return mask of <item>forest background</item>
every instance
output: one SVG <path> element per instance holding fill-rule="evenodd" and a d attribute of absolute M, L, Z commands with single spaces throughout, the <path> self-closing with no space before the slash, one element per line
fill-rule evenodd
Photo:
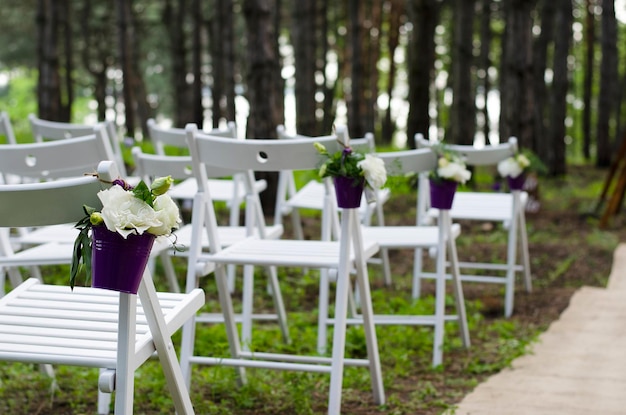
<path fill-rule="evenodd" d="M 328 134 L 335 123 L 346 123 L 353 137 L 372 130 L 380 146 L 412 147 L 415 132 L 461 144 L 499 142 L 502 137 L 517 136 L 521 147 L 536 153 L 553 177 L 567 174 L 567 160 L 584 160 L 606 168 L 622 141 L 626 70 L 619 39 L 625 24 L 616 17 L 626 14 L 622 0 L 351 0 L 339 3 L 326 0 L 117 0 L 109 3 L 90 0 L 5 0 L 0 11 L 0 110 L 6 110 L 18 125 L 25 124 L 28 111 L 50 120 L 81 122 L 114 119 L 124 135 L 138 141 L 147 139 L 146 120 L 152 117 L 179 127 L 191 121 L 208 128 L 236 119 L 240 134 L 250 138 L 275 137 L 278 124 L 304 135 Z M 10 93 L 21 86 L 29 88 L 24 95 Z M 270 176 L 269 200 L 273 200 L 274 178 Z"/>

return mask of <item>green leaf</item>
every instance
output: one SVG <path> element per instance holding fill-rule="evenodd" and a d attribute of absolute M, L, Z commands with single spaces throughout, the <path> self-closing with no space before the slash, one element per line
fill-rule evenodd
<path fill-rule="evenodd" d="M 133 190 L 133 194 L 138 198 L 146 203 L 153 208 L 153 198 L 151 190 L 147 186 L 144 181 L 140 181 L 137 185 Z"/>

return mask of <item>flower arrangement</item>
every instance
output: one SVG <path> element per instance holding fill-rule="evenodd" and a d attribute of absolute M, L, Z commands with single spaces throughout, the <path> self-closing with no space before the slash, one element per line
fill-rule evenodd
<path fill-rule="evenodd" d="M 74 287 L 77 276 L 83 269 L 87 276 L 91 275 L 91 264 L 92 242 L 89 235 L 90 230 L 96 226 L 105 226 L 110 232 L 116 232 L 126 239 L 132 234 L 141 235 L 145 232 L 157 236 L 169 236 L 181 223 L 179 208 L 166 192 L 174 181 L 170 176 L 155 179 L 149 188 L 143 180 L 133 187 L 120 178 L 112 182 L 112 186 L 99 192 L 98 196 L 103 206 L 101 212 L 90 206 L 83 206 L 86 216 L 74 226 L 80 230 L 74 244 L 74 253 L 70 271 L 70 287 Z"/>
<path fill-rule="evenodd" d="M 331 177 L 346 177 L 354 179 L 353 183 L 354 187 L 364 180 L 368 188 L 374 190 L 379 189 L 385 185 L 387 179 L 387 175 L 384 163 L 382 159 L 371 154 L 364 154 L 354 151 L 350 147 L 346 147 L 340 152 L 329 154 L 325 146 L 316 141 L 314 145 L 318 152 L 327 158 L 320 167 L 319 172 L 320 178 Z"/>
<path fill-rule="evenodd" d="M 444 181 L 453 181 L 458 183 L 465 184 L 471 177 L 472 172 L 467 169 L 464 159 L 457 153 L 448 149 L 442 144 L 439 144 L 432 147 L 433 151 L 437 154 L 438 160 L 436 169 L 430 172 L 429 177 L 432 180 L 437 183 Z"/>
<path fill-rule="evenodd" d="M 507 177 L 516 178 L 523 174 L 526 169 L 532 164 L 529 159 L 524 153 L 517 153 L 517 154 L 499 162 L 497 167 L 499 174 L 503 177 Z"/>

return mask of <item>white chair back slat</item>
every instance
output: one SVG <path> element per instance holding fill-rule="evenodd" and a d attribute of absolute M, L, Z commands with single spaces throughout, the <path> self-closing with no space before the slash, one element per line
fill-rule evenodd
<path fill-rule="evenodd" d="M 14 132 L 11 122 L 10 118 L 7 112 L 2 111 L 0 114 L 0 136 L 4 136 L 6 140 L 6 144 L 17 144 L 16 138 Z"/>
<path fill-rule="evenodd" d="M 0 146 L 0 172 L 33 179 L 53 179 L 72 176 L 77 176 L 93 172 L 101 160 L 115 160 L 115 157 L 109 145 L 104 126 L 99 125 L 92 128 L 88 135 L 70 140 L 63 140 Z M 72 163 L 66 163 L 68 158 L 72 158 Z"/>

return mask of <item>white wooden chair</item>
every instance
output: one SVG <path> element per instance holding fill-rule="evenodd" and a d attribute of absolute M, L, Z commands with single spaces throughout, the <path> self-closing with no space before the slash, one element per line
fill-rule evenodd
<path fill-rule="evenodd" d="M 139 147 L 133 147 L 132 153 L 135 164 L 135 171 L 147 184 L 156 176 L 169 175 L 176 180 L 183 180 L 191 179 L 196 180 L 192 173 L 192 163 L 191 156 L 176 156 L 160 155 L 144 153 Z M 269 268 L 268 272 L 270 280 L 271 293 L 274 300 L 276 314 L 252 314 L 252 305 L 244 307 L 245 313 L 237 315 L 237 320 L 243 323 L 242 336 L 246 340 L 250 338 L 252 321 L 243 321 L 245 317 L 254 320 L 278 320 L 285 342 L 290 342 L 287 324 L 287 319 L 275 269 Z M 268 239 L 276 239 L 281 237 L 283 230 L 281 225 L 266 226 L 263 215 L 253 215 L 259 221 L 251 227 L 243 226 L 218 226 L 219 239 L 223 248 L 246 238 L 251 234 Z M 209 180 L 237 175 L 252 174 L 252 172 L 243 172 L 239 169 L 225 168 L 206 166 L 206 175 Z M 191 247 L 192 225 L 187 223 L 175 232 L 176 243 L 178 247 Z M 204 313 L 195 319 L 199 322 L 223 322 L 223 317 L 214 313 Z M 183 258 L 188 257 L 189 250 L 176 249 L 170 254 Z M 202 239 L 202 246 L 204 250 L 209 250 L 209 242 L 205 233 Z M 246 209 L 253 209 L 260 208 L 260 203 L 251 203 L 246 205 Z M 242 292 L 247 293 L 249 289 L 245 284 Z M 229 274 L 229 285 L 231 285 L 230 276 Z M 254 199 L 258 199 L 258 193 Z"/>
<path fill-rule="evenodd" d="M 317 168 L 322 160 L 310 139 L 277 140 L 271 139 L 232 140 L 200 133 L 194 125 L 188 125 L 187 132 L 194 170 L 200 191 L 196 196 L 192 218 L 194 226 L 187 280 L 189 291 L 197 286 L 200 277 L 206 274 L 205 267 L 214 263 L 218 291 L 230 347 L 231 358 L 194 355 L 193 346 L 195 338 L 195 322 L 188 322 L 184 327 L 181 354 L 181 364 L 188 380 L 192 364 L 224 365 L 237 367 L 239 376 L 245 382 L 245 367 L 291 370 L 312 371 L 330 374 L 328 414 L 340 414 L 344 365 L 352 364 L 369 367 L 374 399 L 378 405 L 385 401 L 375 328 L 373 324 L 366 259 L 378 251 L 376 243 L 366 243 L 361 237 L 359 217 L 356 209 L 343 209 L 340 234 L 345 236 L 338 241 L 284 240 L 271 240 L 252 237 L 222 249 L 216 227 L 216 220 L 209 188 L 206 184 L 205 166 L 239 168 L 255 171 L 308 170 Z M 225 264 L 244 265 L 244 278 L 252 278 L 252 266 L 273 266 L 314 268 L 327 271 L 331 269 L 337 270 L 337 279 L 333 349 L 330 357 L 323 357 L 268 353 L 257 351 L 245 352 L 241 347 L 224 269 Z M 345 357 L 347 306 L 350 287 L 349 274 L 351 269 L 356 269 L 356 278 L 361 295 L 368 359 L 350 359 Z M 339 151 L 340 146 L 335 136 L 317 138 L 330 152 Z M 200 252 L 202 232 L 207 233 L 211 245 L 209 253 Z M 248 176 L 244 178 L 247 190 L 253 188 Z M 330 192 L 326 192 L 325 199 L 329 202 Z"/>
<path fill-rule="evenodd" d="M 456 192 L 450 215 L 453 220 L 466 220 L 489 221 L 503 224 L 507 234 L 506 260 L 499 263 L 488 263 L 461 261 L 459 265 L 461 269 L 483 270 L 481 274 L 461 274 L 462 281 L 503 284 L 505 288 L 504 313 L 507 318 L 513 314 L 516 272 L 522 272 L 526 290 L 531 293 L 532 285 L 525 216 L 525 207 L 528 197 L 527 192 L 516 190 L 508 193 L 488 192 Z M 468 145 L 446 145 L 449 149 L 457 152 L 463 156 L 467 165 L 474 166 L 495 165 L 499 162 L 515 154 L 518 148 L 516 138 L 511 137 L 507 142 L 478 148 Z M 428 180 L 423 176 L 420 180 L 420 199 L 423 203 L 418 208 L 424 219 L 437 217 L 437 209 L 430 209 L 428 199 Z M 420 297 L 420 279 L 433 276 L 416 270 L 416 278 L 414 282 L 414 297 Z M 433 143 L 423 138 L 421 134 L 415 136 L 417 147 L 430 147 Z M 521 257 L 518 263 L 518 250 Z M 504 276 L 498 274 L 504 272 Z"/>
<path fill-rule="evenodd" d="M 291 216 L 294 234 L 297 239 L 304 239 L 304 235 L 300 215 L 300 209 L 309 209 L 315 211 L 321 211 L 324 207 L 325 186 L 318 180 L 310 180 L 301 187 L 297 189 L 294 172 L 284 170 L 279 173 L 275 211 L 274 223 L 282 224 L 284 216 Z M 366 195 L 363 196 L 361 206 L 358 211 L 362 224 L 371 225 L 373 216 L 376 216 L 376 225 L 384 225 L 384 214 L 383 207 L 390 196 L 390 191 L 386 187 L 375 191 L 371 201 L 368 201 Z M 376 151 L 373 133 L 368 133 L 362 138 L 350 138 L 351 146 L 357 150 L 372 153 Z M 372 258 L 370 262 L 380 262 L 383 268 L 384 281 L 387 285 L 391 284 L 391 277 L 388 254 L 386 249 L 381 249 L 379 261 Z M 314 142 L 316 137 L 301 135 L 293 135 L 287 134 L 283 125 L 278 125 L 277 130 L 278 139 L 290 139 L 297 138 L 308 139 Z M 332 231 L 335 236 L 339 233 L 339 222 L 333 220 Z M 338 126 L 337 135 L 348 135 L 347 129 L 343 126 Z"/>
<path fill-rule="evenodd" d="M 457 223 L 453 225 L 448 210 L 439 210 L 438 215 L 438 226 L 419 226 L 416 218 L 416 225 L 402 226 L 363 226 L 362 231 L 364 240 L 375 241 L 381 249 L 436 249 L 436 254 L 434 278 L 436 278 L 435 297 L 435 309 L 432 315 L 382 315 L 374 313 L 374 321 L 376 325 L 423 325 L 433 327 L 433 366 L 442 365 L 445 327 L 446 322 L 456 321 L 458 325 L 461 339 L 464 346 L 470 348 L 470 339 L 463 293 L 459 270 L 455 240 L 460 233 L 460 227 Z M 389 176 L 403 176 L 430 171 L 437 167 L 436 155 L 429 149 L 377 153 L 384 162 Z M 446 314 L 446 265 L 449 261 L 452 278 L 452 290 L 455 300 L 456 314 Z M 324 352 L 327 340 L 326 327 L 332 324 L 332 319 L 320 320 L 318 335 L 318 350 Z M 319 315 L 327 316 L 328 311 L 328 298 L 320 298 Z M 349 324 L 360 324 L 362 320 L 361 316 L 356 315 L 349 320 Z"/>
<path fill-rule="evenodd" d="M 194 412 L 170 336 L 204 304 L 204 293 L 199 288 L 186 294 L 157 293 L 149 274 L 145 274 L 139 290 L 139 302 L 136 295 L 78 286 L 72 293 L 69 287 L 43 284 L 36 279 L 29 279 L 0 299 L 0 361 L 106 368 L 99 377 L 99 388 L 104 392 L 115 392 L 115 415 L 128 415 L 133 413 L 134 373 L 156 351 L 161 364 L 178 414 L 190 414 Z M 0 186 L 0 227 L 44 226 L 76 222 L 84 216 L 81 205 L 100 206 L 96 193 L 104 187 L 98 178 L 90 176 L 39 183 L 32 183 Z M 112 180 L 117 177 L 114 162 L 108 161 L 99 164 L 98 173 L 103 180 Z"/>

